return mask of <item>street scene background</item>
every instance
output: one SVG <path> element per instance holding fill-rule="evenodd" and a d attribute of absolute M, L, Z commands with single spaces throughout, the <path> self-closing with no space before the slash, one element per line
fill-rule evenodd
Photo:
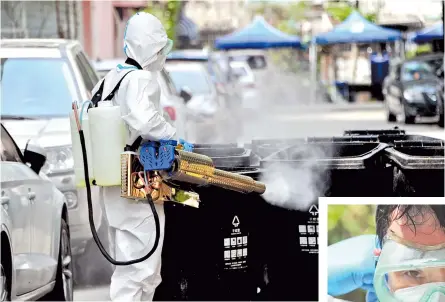
<path fill-rule="evenodd" d="M 242 65 L 246 73 L 244 81 L 238 87 L 243 100 L 230 107 L 237 98 L 227 97 L 227 93 L 220 93 L 217 86 L 223 82 L 209 80 L 212 90 L 218 91 L 218 102 L 225 103 L 209 117 L 207 126 L 189 126 L 189 119 L 178 122 L 183 110 L 168 103 L 164 104 L 165 116 L 173 121 L 178 129 L 187 128 L 187 140 L 200 143 L 236 143 L 241 146 L 255 139 L 341 136 L 345 130 L 369 129 L 378 130 L 398 127 L 411 134 L 418 134 L 444 139 L 445 134 L 440 122 L 440 107 L 414 113 L 415 122 L 410 121 L 404 106 L 401 112 L 390 111 L 384 88 L 395 84 L 388 81 L 392 64 L 424 55 L 437 55 L 442 58 L 442 79 L 431 66 L 427 71 L 414 68 L 412 72 L 434 72 L 435 82 L 443 81 L 443 2 L 433 0 L 412 1 L 392 0 L 327 1 L 191 1 L 1 1 L 1 39 L 48 39 L 46 46 L 59 43 L 51 39 L 78 40 L 90 64 L 96 68 L 98 80 L 110 69 L 97 67 L 106 62 L 124 62 L 123 42 L 126 21 L 139 10 L 149 12 L 157 16 L 165 26 L 168 35 L 174 42 L 174 51 L 191 50 L 211 54 L 216 53 L 234 57 L 253 56 L 265 58 L 268 68 L 254 68 L 255 64 Z M 74 300 L 79 301 L 109 300 L 109 282 L 112 270 L 90 238 L 73 258 L 75 263 Z M 276 30 L 298 38 L 298 46 L 257 50 L 251 53 L 247 50 L 223 50 L 214 48 L 217 39 L 250 26 L 259 17 Z M 321 43 L 312 48 L 315 37 L 332 31 L 354 12 L 376 25 L 402 32 L 403 43 L 397 41 L 337 42 Z M 329 206 L 329 244 L 357 235 L 374 232 L 374 206 Z M 442 36 L 419 43 L 411 41 L 409 35 L 442 23 Z M 192 60 L 188 57 L 168 64 L 166 68 L 178 93 L 184 89 L 178 72 L 181 61 Z M 352 301 L 363 301 L 363 292 L 356 292 L 344 297 Z M 383 67 L 370 59 L 374 55 L 389 58 Z M 2 56 L 2 85 L 7 64 Z M 13 138 L 17 140 L 21 133 L 10 131 Z M 202 138 L 196 138 L 210 129 L 213 124 L 209 135 Z M 2 124 L 7 128 L 8 118 L 2 116 Z M 87 208 L 82 208 L 83 213 L 75 214 L 87 217 Z M 100 233 L 101 238 L 106 241 L 107 233 Z M 379 68 L 384 69 L 383 75 L 377 76 Z M 198 96 L 198 84 L 194 93 L 193 97 Z M 209 74 L 208 79 L 218 78 Z M 111 63 L 113 69 L 118 63 Z M 85 93 L 85 99 L 92 96 Z M 228 83 L 224 89 L 230 90 Z"/>

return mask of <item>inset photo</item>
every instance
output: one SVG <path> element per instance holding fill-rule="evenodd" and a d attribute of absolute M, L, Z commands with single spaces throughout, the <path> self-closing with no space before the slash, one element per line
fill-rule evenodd
<path fill-rule="evenodd" d="M 445 198 L 320 198 L 320 255 L 320 297 L 326 296 L 328 301 L 371 302 L 383 301 L 388 302 L 436 302 L 445 301 Z"/>

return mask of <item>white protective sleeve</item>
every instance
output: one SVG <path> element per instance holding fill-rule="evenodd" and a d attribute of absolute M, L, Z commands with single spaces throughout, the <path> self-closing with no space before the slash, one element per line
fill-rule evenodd
<path fill-rule="evenodd" d="M 151 73 L 148 77 L 142 77 L 136 80 L 129 81 L 125 98 L 128 111 L 128 114 L 122 117 L 124 121 L 128 124 L 133 133 L 137 133 L 137 136 L 141 136 L 145 140 L 152 140 L 157 141 L 162 140 L 175 139 L 176 135 L 176 129 L 168 123 L 158 111 L 154 103 L 155 98 L 159 98 L 159 85 L 156 78 Z"/>

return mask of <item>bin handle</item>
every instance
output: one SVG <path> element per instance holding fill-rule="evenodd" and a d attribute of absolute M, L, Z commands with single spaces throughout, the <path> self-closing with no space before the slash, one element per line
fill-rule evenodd
<path fill-rule="evenodd" d="M 395 163 L 399 167 L 405 169 L 416 169 L 420 168 L 429 169 L 444 169 L 445 159 L 443 158 L 435 158 L 424 156 L 409 156 L 391 147 L 385 150 L 387 157 Z"/>

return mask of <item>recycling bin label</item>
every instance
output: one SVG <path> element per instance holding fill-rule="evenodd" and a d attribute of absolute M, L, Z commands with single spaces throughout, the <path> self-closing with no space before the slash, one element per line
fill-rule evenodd
<path fill-rule="evenodd" d="M 302 252 L 306 252 L 310 254 L 318 254 L 318 248 L 319 244 L 318 239 L 318 231 L 319 227 L 318 222 L 318 209 L 316 205 L 312 205 L 309 211 L 310 214 L 306 224 L 298 225 L 299 243 Z"/>
<path fill-rule="evenodd" d="M 248 246 L 248 241 L 249 233 L 245 231 L 243 232 L 239 217 L 235 215 L 233 218 L 231 223 L 232 225 L 230 233 L 228 231 L 224 238 L 224 270 L 242 270 L 247 268 Z"/>

